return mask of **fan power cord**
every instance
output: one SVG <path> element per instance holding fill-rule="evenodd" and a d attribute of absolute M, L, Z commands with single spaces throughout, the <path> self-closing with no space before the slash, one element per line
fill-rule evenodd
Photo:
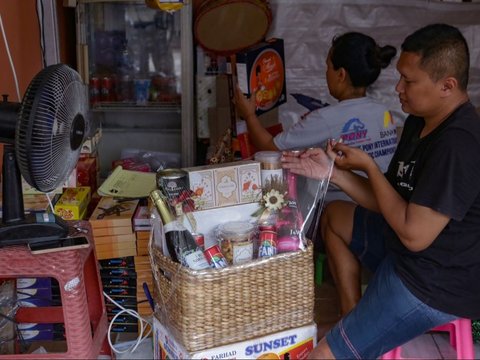
<path fill-rule="evenodd" d="M 9 61 L 12 71 L 16 90 L 17 94 L 18 100 L 20 103 L 22 99 L 20 95 L 19 86 L 16 72 L 12 57 L 10 51 L 9 46 L 6 35 L 1 15 L 0 13 L 0 27 L 5 45 L 6 50 Z"/>
<path fill-rule="evenodd" d="M 145 318 L 141 317 L 137 311 L 125 308 L 114 300 L 108 295 L 103 291 L 104 296 L 111 302 L 116 306 L 122 310 L 115 315 L 110 322 L 107 337 L 109 345 L 114 352 L 119 354 L 123 354 L 128 352 L 133 353 L 138 347 L 152 332 L 153 324 Z M 140 324 L 140 331 L 135 343 L 127 349 L 122 351 L 117 349 L 112 343 L 111 334 L 111 330 L 114 323 L 118 316 L 122 315 L 122 314 L 126 313 L 138 319 Z M 145 330 L 144 324 L 151 326 L 145 336 L 143 334 Z"/>

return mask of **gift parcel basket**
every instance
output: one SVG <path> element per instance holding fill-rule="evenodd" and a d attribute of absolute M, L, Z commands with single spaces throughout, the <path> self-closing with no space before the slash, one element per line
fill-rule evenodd
<path fill-rule="evenodd" d="M 150 244 L 150 253 L 155 284 L 154 295 L 156 305 L 155 315 L 161 323 L 167 327 L 176 340 L 182 343 L 187 351 L 193 352 L 242 341 L 313 323 L 314 293 L 314 267 L 312 242 L 306 239 L 292 246 L 291 236 L 282 235 L 279 218 L 276 223 L 277 249 L 273 256 L 262 257 L 260 247 L 253 259 L 236 265 L 230 258 L 228 267 L 194 270 L 166 256 L 160 247 Z M 284 211 L 291 219 L 291 211 L 287 213 L 288 207 L 293 200 L 291 195 L 297 192 L 292 186 L 293 182 L 289 182 L 288 191 L 270 183 L 265 184 L 265 179 L 262 185 L 264 195 L 262 205 L 254 215 L 257 223 L 268 221 L 273 213 L 277 215 Z M 320 190 L 325 193 L 329 181 L 323 181 L 318 187 L 317 194 L 307 200 L 300 198 L 304 192 L 298 191 L 298 202 L 302 201 L 311 203 L 302 213 L 294 216 L 301 228 L 297 233 L 303 235 L 303 229 L 318 200 L 317 196 Z M 270 214 L 268 210 L 268 202 L 274 203 L 272 196 L 288 204 L 281 211 L 279 206 Z"/>
<path fill-rule="evenodd" d="M 181 341 L 188 351 L 193 352 L 240 341 L 287 329 L 309 324 L 313 321 L 314 292 L 312 251 L 313 247 L 310 243 L 306 251 L 301 251 L 279 254 L 273 257 L 253 261 L 247 264 L 230 266 L 220 270 L 211 269 L 194 271 L 170 260 L 157 249 L 153 249 L 153 257 L 156 265 L 153 269 L 156 283 L 155 292 L 155 299 L 159 307 L 155 314 L 162 324 L 166 324 L 177 340 Z"/>

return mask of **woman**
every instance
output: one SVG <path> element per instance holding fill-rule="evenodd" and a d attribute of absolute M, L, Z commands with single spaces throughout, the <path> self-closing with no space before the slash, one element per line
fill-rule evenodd
<path fill-rule="evenodd" d="M 342 139 L 344 143 L 353 146 L 359 146 L 375 158 L 380 167 L 385 170 L 395 149 L 397 136 L 396 129 L 389 111 L 386 106 L 366 96 L 367 87 L 375 82 L 383 68 L 387 67 L 396 53 L 396 49 L 389 45 L 381 47 L 370 36 L 356 32 L 348 32 L 333 39 L 326 62 L 327 67 L 326 74 L 327 83 L 330 94 L 340 102 L 336 104 L 315 110 L 305 116 L 289 128 L 274 137 L 263 127 L 255 114 L 256 106 L 254 95 L 248 99 L 242 94 L 238 87 L 235 93 L 235 103 L 240 116 L 246 121 L 250 138 L 258 150 L 277 150 L 298 149 L 312 147 L 324 146 L 329 138 Z"/>

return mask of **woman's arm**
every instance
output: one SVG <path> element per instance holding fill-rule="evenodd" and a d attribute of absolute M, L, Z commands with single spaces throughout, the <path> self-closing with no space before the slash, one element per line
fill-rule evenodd
<path fill-rule="evenodd" d="M 256 107 L 256 103 L 254 93 L 248 100 L 244 95 L 237 84 L 235 91 L 234 100 L 235 106 L 241 118 L 243 118 L 246 122 L 249 136 L 255 147 L 259 150 L 268 150 L 277 151 L 279 150 L 273 140 L 273 136 L 263 127 L 255 113 Z"/>

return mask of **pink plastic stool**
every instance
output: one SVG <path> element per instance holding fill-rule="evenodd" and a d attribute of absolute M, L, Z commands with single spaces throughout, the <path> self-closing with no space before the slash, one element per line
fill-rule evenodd
<path fill-rule="evenodd" d="M 455 348 L 457 355 L 457 359 L 475 359 L 475 354 L 473 344 L 472 332 L 470 319 L 458 319 L 434 328 L 430 331 L 438 331 L 449 332 L 450 336 L 450 344 Z M 401 345 L 384 354 L 379 358 L 384 360 L 391 359 L 405 359 L 401 357 Z"/>
<path fill-rule="evenodd" d="M 60 289 L 62 306 L 32 307 L 19 307 L 15 318 L 20 323 L 64 323 L 68 350 L 62 353 L 0 355 L 0 360 L 9 359 L 96 359 L 99 354 L 112 355 L 106 339 L 108 324 L 98 267 L 91 237 L 89 236 L 90 248 L 33 255 L 26 246 L 13 246 L 0 248 L 0 279 L 12 279 L 22 277 L 49 277 L 57 279 Z M 91 231 L 89 223 L 81 220 L 80 227 Z"/>

